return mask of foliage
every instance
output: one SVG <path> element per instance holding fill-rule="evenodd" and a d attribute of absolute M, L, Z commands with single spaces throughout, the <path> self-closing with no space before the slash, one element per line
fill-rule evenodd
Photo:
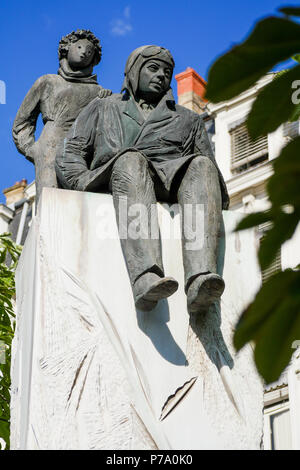
<path fill-rule="evenodd" d="M 13 305 L 15 294 L 15 286 L 14 275 L 17 263 L 22 249 L 12 241 L 8 233 L 0 235 L 0 437 L 6 442 L 6 450 L 9 446 L 10 406 L 10 389 L 11 381 L 10 376 L 11 354 L 11 345 L 14 333 L 15 323 L 14 319 L 15 317 Z M 9 257 L 10 266 L 6 265 Z"/>
<path fill-rule="evenodd" d="M 299 119 L 300 113 L 300 104 L 294 98 L 295 88 L 300 86 L 300 67 L 299 63 L 300 39 L 300 24 L 290 16 L 300 17 L 300 8 L 284 7 L 279 10 L 284 16 L 264 18 L 257 23 L 247 39 L 242 43 L 235 46 L 212 65 L 209 74 L 206 98 L 215 103 L 230 99 L 245 91 L 277 64 L 291 57 L 298 63 L 293 67 L 280 73 L 260 91 L 247 118 L 247 128 L 252 139 L 273 132 L 283 123 Z M 294 340 L 300 339 L 300 267 L 293 269 L 287 269 L 274 275 L 261 287 L 254 300 L 242 314 L 237 326 L 234 339 L 235 347 L 239 350 L 250 341 L 254 343 L 256 366 L 267 383 L 277 380 L 281 373 L 289 363 L 293 352 L 292 345 Z M 271 205 L 268 211 L 250 214 L 239 223 L 237 230 L 247 229 L 268 222 L 272 225 L 262 241 L 258 256 L 260 265 L 262 270 L 270 266 L 282 244 L 293 236 L 300 219 L 300 137 L 296 137 L 285 146 L 273 164 L 273 174 L 267 184 L 267 191 Z"/>

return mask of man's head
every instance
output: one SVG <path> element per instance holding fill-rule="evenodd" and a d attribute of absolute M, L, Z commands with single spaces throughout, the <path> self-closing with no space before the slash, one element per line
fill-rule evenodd
<path fill-rule="evenodd" d="M 147 61 L 142 67 L 140 71 L 139 77 L 138 88 L 137 92 L 138 96 L 144 99 L 149 102 L 154 102 L 159 100 L 165 93 L 169 89 L 173 70 L 171 66 L 167 63 L 163 61 L 154 58 Z"/>
<path fill-rule="evenodd" d="M 59 56 L 59 60 L 66 58 L 73 69 L 81 69 L 89 66 L 90 65 L 94 66 L 100 62 L 102 53 L 100 43 L 99 41 L 91 31 L 87 30 L 77 30 L 76 32 L 72 32 L 61 39 L 58 50 Z"/>
<path fill-rule="evenodd" d="M 127 61 L 125 71 L 125 78 L 123 86 L 123 89 L 127 89 L 134 97 L 140 97 L 148 101 L 158 101 L 170 87 L 170 84 L 174 67 L 174 62 L 173 58 L 168 50 L 158 46 L 142 46 L 131 53 Z"/>

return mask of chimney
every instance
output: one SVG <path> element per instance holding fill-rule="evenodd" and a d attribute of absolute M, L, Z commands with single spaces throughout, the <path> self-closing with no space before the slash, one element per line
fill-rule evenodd
<path fill-rule="evenodd" d="M 3 194 L 5 195 L 6 199 L 6 204 L 7 206 L 18 201 L 19 201 L 25 197 L 25 193 L 24 191 L 27 185 L 27 180 L 25 179 L 20 180 L 22 181 L 17 182 L 12 186 L 3 190 Z"/>
<path fill-rule="evenodd" d="M 193 68 L 189 67 L 184 71 L 178 74 L 175 77 L 177 84 L 178 104 L 184 106 L 189 109 L 199 114 L 203 113 L 208 102 L 204 97 L 206 88 L 206 82 Z"/>

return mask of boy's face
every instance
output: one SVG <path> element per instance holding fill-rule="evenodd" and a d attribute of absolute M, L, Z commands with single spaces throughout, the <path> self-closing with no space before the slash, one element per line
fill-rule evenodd
<path fill-rule="evenodd" d="M 86 67 L 90 65 L 93 59 L 95 50 L 94 46 L 91 42 L 86 39 L 80 39 L 70 45 L 67 58 L 70 66 L 74 69 L 81 69 Z"/>

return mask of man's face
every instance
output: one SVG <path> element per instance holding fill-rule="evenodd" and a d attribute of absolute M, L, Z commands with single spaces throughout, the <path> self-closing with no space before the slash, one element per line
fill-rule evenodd
<path fill-rule="evenodd" d="M 151 59 L 143 65 L 140 71 L 139 79 L 138 92 L 140 96 L 146 99 L 153 99 L 151 100 L 159 99 L 169 88 L 172 76 L 173 71 L 171 66 L 165 62 L 157 59 Z"/>
<path fill-rule="evenodd" d="M 95 50 L 94 46 L 91 42 L 86 39 L 81 39 L 70 45 L 68 53 L 68 61 L 71 68 L 76 69 L 81 69 L 86 67 L 91 64 L 93 59 Z"/>

